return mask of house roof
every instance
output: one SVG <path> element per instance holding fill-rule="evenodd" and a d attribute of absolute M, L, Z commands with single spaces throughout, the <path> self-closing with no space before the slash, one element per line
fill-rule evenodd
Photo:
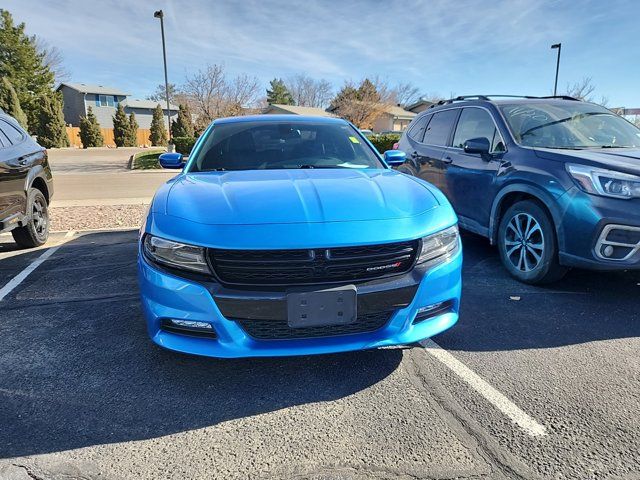
<path fill-rule="evenodd" d="M 88 93 L 108 95 L 113 95 L 126 96 L 131 95 L 117 88 L 107 86 L 90 84 L 81 83 L 77 83 L 63 82 L 58 86 L 56 90 L 59 90 L 62 86 L 66 86 L 77 91 L 81 93 Z"/>
<path fill-rule="evenodd" d="M 161 102 L 149 100 L 131 99 L 125 99 L 122 103 L 123 105 L 131 108 L 148 109 L 152 110 L 156 108 L 159 103 L 163 109 L 166 110 L 166 102 Z M 170 104 L 170 109 L 173 111 L 178 111 L 179 109 L 177 106 Z"/>
<path fill-rule="evenodd" d="M 435 103 L 424 98 L 422 98 L 405 108 L 407 109 L 405 110 L 412 111 L 416 108 L 423 105 L 427 105 L 430 106 L 434 104 Z"/>
<path fill-rule="evenodd" d="M 393 105 L 395 106 L 390 106 L 386 109 L 386 113 L 391 114 L 394 118 L 405 119 L 410 119 L 414 118 L 417 114 L 413 112 L 406 110 L 401 107 Z"/>
<path fill-rule="evenodd" d="M 279 104 L 271 104 L 264 109 L 262 113 L 287 113 L 299 115 L 313 116 L 334 117 L 335 115 L 321 108 L 313 107 L 296 106 Z"/>

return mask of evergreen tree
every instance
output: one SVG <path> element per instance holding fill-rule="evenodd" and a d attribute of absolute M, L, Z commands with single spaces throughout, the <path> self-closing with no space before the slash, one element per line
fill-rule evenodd
<path fill-rule="evenodd" d="M 267 102 L 270 104 L 274 104 L 293 105 L 294 101 L 292 96 L 282 79 L 278 79 L 274 78 L 270 83 L 270 89 L 267 89 Z"/>
<path fill-rule="evenodd" d="M 5 77 L 0 78 L 0 109 L 15 118 L 22 127 L 26 129 L 28 128 L 27 118 L 21 107 L 18 97 L 10 81 Z"/>
<path fill-rule="evenodd" d="M 137 133 L 139 126 L 136 120 L 134 112 L 132 112 L 129 117 L 129 124 L 128 137 L 126 146 L 134 147 L 137 146 Z"/>
<path fill-rule="evenodd" d="M 59 94 L 49 92 L 49 94 L 42 96 L 39 102 L 40 106 L 37 119 L 37 126 L 36 133 L 39 144 L 46 148 L 60 148 L 69 146 L 69 141 L 64 120 L 64 116 L 62 110 L 62 102 Z"/>
<path fill-rule="evenodd" d="M 130 124 L 125 112 L 123 105 L 119 103 L 114 116 L 112 117 L 113 121 L 113 125 L 114 141 L 117 147 L 121 147 L 126 146 L 129 135 Z"/>
<path fill-rule="evenodd" d="M 26 35 L 24 23 L 15 25 L 11 14 L 6 10 L 0 9 L 0 78 L 5 77 L 11 82 L 17 94 L 21 107 L 28 119 L 29 132 L 35 134 L 43 128 L 37 124 L 40 117 L 46 118 L 47 115 L 42 116 L 40 110 L 42 98 L 51 96 L 51 91 L 54 85 L 54 74 L 44 62 L 45 53 L 38 50 L 36 43 L 36 37 Z"/>
<path fill-rule="evenodd" d="M 104 145 L 104 142 L 99 123 L 98 123 L 96 118 L 92 111 L 92 109 L 89 105 L 88 109 L 87 116 L 80 119 L 79 128 L 80 126 L 80 136 L 83 148 L 94 147 L 100 147 Z"/>
<path fill-rule="evenodd" d="M 166 146 L 168 141 L 166 128 L 164 122 L 163 111 L 159 103 L 154 110 L 151 124 L 150 129 L 150 136 L 149 138 L 153 146 Z"/>
<path fill-rule="evenodd" d="M 173 137 L 194 137 L 194 127 L 191 114 L 187 105 L 180 104 L 177 119 L 172 122 L 172 129 Z"/>

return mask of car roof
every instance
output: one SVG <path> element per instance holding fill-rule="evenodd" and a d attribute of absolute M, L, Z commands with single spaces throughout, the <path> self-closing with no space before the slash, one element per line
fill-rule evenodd
<path fill-rule="evenodd" d="M 264 114 L 260 115 L 252 115 L 220 118 L 213 121 L 213 125 L 217 125 L 230 123 L 253 122 L 267 123 L 282 122 L 302 122 L 328 124 L 349 124 L 345 120 L 338 118 L 290 114 Z"/>
<path fill-rule="evenodd" d="M 436 104 L 425 110 L 424 112 L 434 111 L 445 108 L 479 105 L 485 105 L 490 104 L 497 105 L 524 105 L 541 104 L 562 105 L 580 103 L 591 103 L 569 97 L 537 97 L 515 96 L 496 96 L 492 99 L 491 96 L 475 96 L 471 97 L 459 97 Z"/>

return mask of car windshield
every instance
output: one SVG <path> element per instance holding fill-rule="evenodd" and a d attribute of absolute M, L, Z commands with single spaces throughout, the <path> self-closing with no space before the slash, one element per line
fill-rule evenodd
<path fill-rule="evenodd" d="M 212 128 L 190 168 L 189 172 L 208 171 L 319 168 L 349 168 L 360 169 L 385 168 L 371 148 L 354 128 L 345 123 L 310 122 L 240 121 L 219 124 Z"/>
<path fill-rule="evenodd" d="M 632 124 L 603 107 L 588 102 L 568 102 L 517 104 L 507 104 L 500 107 L 512 133 L 519 144 L 532 147 L 576 149 L 595 148 L 623 148 L 640 147 L 640 130 Z"/>

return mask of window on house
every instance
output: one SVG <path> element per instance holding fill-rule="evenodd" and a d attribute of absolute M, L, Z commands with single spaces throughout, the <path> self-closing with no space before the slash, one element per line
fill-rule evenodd
<path fill-rule="evenodd" d="M 117 105 L 117 103 L 114 96 L 112 95 L 98 95 L 97 98 L 96 105 L 99 106 L 108 106 L 113 107 Z"/>

